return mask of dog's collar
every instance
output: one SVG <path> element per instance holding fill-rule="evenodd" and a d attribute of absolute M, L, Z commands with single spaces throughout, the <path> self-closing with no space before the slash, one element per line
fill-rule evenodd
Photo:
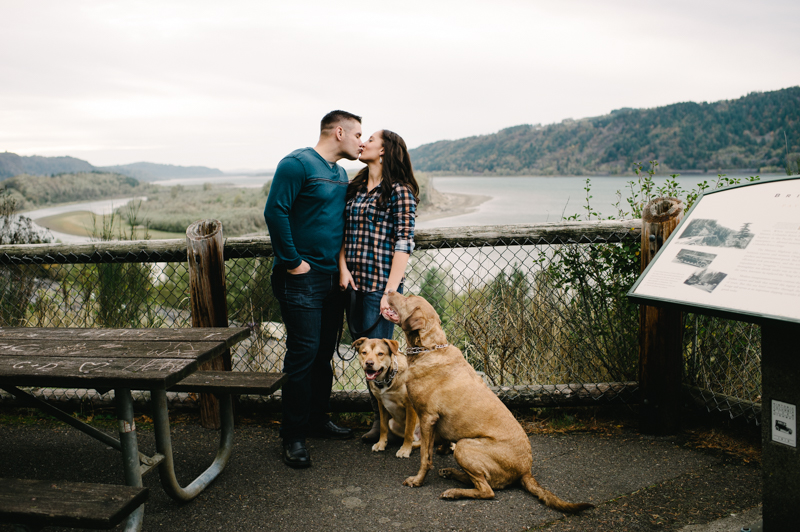
<path fill-rule="evenodd" d="M 422 347 L 411 347 L 406 349 L 406 355 L 414 355 L 419 354 L 423 352 L 431 351 L 446 348 L 451 344 L 447 344 L 436 345 L 430 348 Z"/>
<path fill-rule="evenodd" d="M 385 380 L 381 381 L 376 380 L 372 381 L 379 389 L 386 387 L 390 387 L 397 373 L 398 369 L 398 365 L 396 355 L 392 354 L 392 368 Z"/>

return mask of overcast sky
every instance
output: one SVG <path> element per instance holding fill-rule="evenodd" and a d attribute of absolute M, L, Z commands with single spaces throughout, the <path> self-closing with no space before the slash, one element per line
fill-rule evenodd
<path fill-rule="evenodd" d="M 621 107 L 648 108 L 686 101 L 712 101 L 737 98 L 754 91 L 771 91 L 800 84 L 800 3 L 796 0 L 622 0 L 360 1 L 218 1 L 0 0 L 0 150 L 24 155 L 75 156 L 98 166 L 144 161 L 188 166 L 201 165 L 225 170 L 274 168 L 281 157 L 294 149 L 316 144 L 320 118 L 329 110 L 341 108 L 363 116 L 364 134 L 387 127 L 403 136 L 410 148 L 434 141 L 491 133 L 517 124 L 545 124 L 605 114 Z"/>

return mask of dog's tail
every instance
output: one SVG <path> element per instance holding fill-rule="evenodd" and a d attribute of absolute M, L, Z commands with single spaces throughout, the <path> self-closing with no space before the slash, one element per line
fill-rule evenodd
<path fill-rule="evenodd" d="M 594 505 L 587 503 L 570 503 L 563 500 L 551 492 L 543 488 L 535 479 L 531 473 L 526 473 L 520 480 L 521 484 L 526 490 L 539 499 L 547 506 L 560 511 L 568 513 L 576 513 L 589 508 L 593 508 Z"/>

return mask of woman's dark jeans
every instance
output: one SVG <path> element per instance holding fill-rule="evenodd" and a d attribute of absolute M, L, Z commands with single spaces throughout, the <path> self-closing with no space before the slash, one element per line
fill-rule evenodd
<path fill-rule="evenodd" d="M 289 377 L 282 387 L 282 416 L 281 435 L 284 442 L 303 441 L 310 425 L 321 424 L 328 420 L 333 376 L 331 361 L 336 347 L 337 335 L 342 325 L 343 312 L 337 274 L 322 273 L 314 270 L 298 275 L 289 274 L 283 266 L 278 265 L 273 270 L 271 280 L 274 294 L 280 305 L 282 317 L 287 331 L 286 351 L 283 370 Z"/>
<path fill-rule="evenodd" d="M 364 337 L 369 338 L 385 338 L 392 339 L 394 332 L 394 323 L 387 320 L 380 315 L 380 305 L 380 301 L 383 295 L 382 291 L 367 292 L 359 291 L 355 291 L 355 304 L 352 309 L 348 309 L 348 323 L 351 331 L 355 334 L 362 332 Z M 377 324 L 372 330 L 364 332 L 363 331 L 373 325 L 379 316 L 381 317 Z M 402 284 L 398 289 L 398 293 L 404 293 Z"/>

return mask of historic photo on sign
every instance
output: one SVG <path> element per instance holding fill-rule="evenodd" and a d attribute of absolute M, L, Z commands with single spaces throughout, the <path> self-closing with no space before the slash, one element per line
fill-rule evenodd
<path fill-rule="evenodd" d="M 727 275 L 728 274 L 722 272 L 708 271 L 707 269 L 703 269 L 696 272 L 687 279 L 684 283 L 693 287 L 712 293 Z"/>
<path fill-rule="evenodd" d="M 673 260 L 674 262 L 700 268 L 705 268 L 718 256 L 715 254 L 685 249 L 681 249 Z"/>
<path fill-rule="evenodd" d="M 745 249 L 751 241 L 755 235 L 749 229 L 751 223 L 743 223 L 739 230 L 730 229 L 719 224 L 717 220 L 711 219 L 695 219 L 690 222 L 683 231 L 679 238 L 679 243 L 685 245 L 707 246 L 714 247 L 728 247 L 732 248 Z"/>

